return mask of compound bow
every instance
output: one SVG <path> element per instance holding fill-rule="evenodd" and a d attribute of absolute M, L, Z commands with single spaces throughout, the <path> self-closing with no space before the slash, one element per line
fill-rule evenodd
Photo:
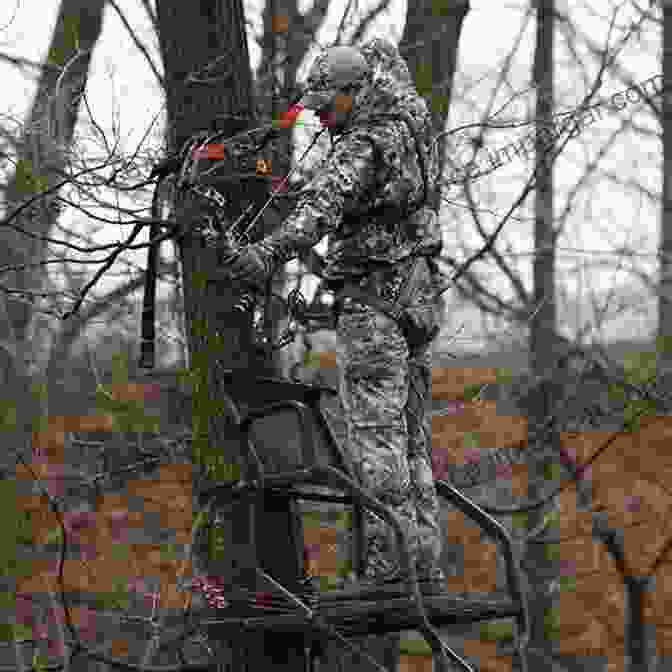
<path fill-rule="evenodd" d="M 281 124 L 249 130 L 217 142 L 225 133 L 198 133 L 187 140 L 179 151 L 157 164 L 151 172 L 150 179 L 157 178 L 151 205 L 151 218 L 141 329 L 141 352 L 139 367 L 153 369 L 155 362 L 155 312 L 157 267 L 160 243 L 168 236 L 161 234 L 161 226 L 167 226 L 174 240 L 185 234 L 176 222 L 162 216 L 161 207 L 161 191 L 166 182 L 170 181 L 169 199 L 173 208 L 176 200 L 189 193 L 196 195 L 210 206 L 195 229 L 189 232 L 202 236 L 206 244 L 217 249 L 220 263 L 237 255 L 243 247 L 251 242 L 250 234 L 260 218 L 277 197 L 290 198 L 295 194 L 284 189 L 288 180 L 321 135 L 317 134 L 298 162 L 275 187 L 267 200 L 247 225 L 243 227 L 253 213 L 255 203 L 251 202 L 234 222 L 229 223 L 226 216 L 228 201 L 219 190 L 202 182 L 228 158 L 237 163 L 238 172 L 224 178 L 232 180 L 253 179 L 270 179 L 265 170 L 259 171 L 260 156 L 271 141 L 279 136 L 279 129 L 290 127 L 286 119 Z M 302 323 L 309 330 L 324 328 L 325 316 L 309 310 L 306 301 L 297 288 L 291 292 L 286 301 L 289 323 L 278 342 L 273 344 L 265 333 L 256 339 L 257 345 L 267 354 L 292 342 Z M 263 320 L 259 314 L 255 315 L 255 331 L 268 331 L 270 304 L 273 298 L 285 301 L 271 290 L 268 282 Z M 233 309 L 241 311 L 253 311 L 260 297 L 242 287 Z M 300 109 L 292 107 L 289 112 L 295 118 Z M 203 171 L 203 162 L 214 164 Z M 254 171 L 249 170 L 254 161 Z M 247 172 L 239 170 L 248 167 Z"/>

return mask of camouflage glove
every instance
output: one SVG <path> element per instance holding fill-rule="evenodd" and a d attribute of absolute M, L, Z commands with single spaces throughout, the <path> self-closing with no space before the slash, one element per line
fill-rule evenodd
<path fill-rule="evenodd" d="M 263 289 L 267 281 L 274 272 L 274 264 L 272 250 L 262 243 L 255 243 L 247 246 L 234 254 L 224 262 L 220 272 L 235 281 L 239 281 L 259 289 Z"/>

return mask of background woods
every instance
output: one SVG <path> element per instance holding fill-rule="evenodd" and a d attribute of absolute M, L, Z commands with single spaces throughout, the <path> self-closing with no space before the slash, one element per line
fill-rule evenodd
<path fill-rule="evenodd" d="M 556 511 L 544 521 L 545 548 L 560 562 L 561 572 L 551 589 L 558 600 L 557 622 L 546 631 L 557 647 L 558 660 L 582 662 L 601 657 L 610 670 L 626 669 L 628 604 L 621 570 L 595 532 L 591 510 L 606 510 L 610 527 L 618 531 L 624 544 L 626 573 L 636 576 L 653 575 L 656 589 L 644 592 L 644 616 L 648 645 L 656 649 L 661 665 L 670 656 L 667 618 L 669 558 L 665 551 L 671 537 L 666 515 L 670 505 L 667 478 L 667 416 L 643 418 L 638 429 L 628 434 L 590 429 L 560 433 L 563 447 L 579 467 L 599 455 L 582 473 L 578 483 L 564 480 Z M 91 507 L 80 492 L 78 506 L 71 506 L 64 523 L 74 545 L 64 565 L 64 583 L 72 595 L 88 595 L 89 601 L 72 608 L 82 632 L 132 613 L 139 619 L 134 634 L 149 633 L 152 608 L 177 614 L 190 597 L 180 589 L 195 570 L 185 558 L 192 528 L 192 472 L 187 456 L 189 414 L 184 391 L 168 377 L 161 383 L 110 383 L 107 388 L 115 399 L 141 403 L 145 418 L 162 424 L 165 449 L 175 462 L 146 468 L 146 474 L 138 478 L 137 470 L 117 481 L 104 479 Z M 530 475 L 522 455 L 527 441 L 527 421 L 514 411 L 516 380 L 503 383 L 501 367 L 435 368 L 433 385 L 434 417 L 432 425 L 435 475 L 456 483 L 478 502 L 506 506 L 526 498 Z M 32 438 L 36 456 L 28 468 L 17 469 L 18 511 L 29 513 L 31 542 L 53 548 L 59 537 L 58 521 L 41 496 L 28 493 L 36 475 L 52 495 L 75 499 L 72 489 L 90 467 L 89 474 L 104 473 L 93 458 L 115 453 L 118 469 L 159 453 L 156 434 L 117 434 L 129 415 L 95 412 L 95 398 L 91 398 L 88 415 L 51 417 Z M 503 587 L 503 568 L 495 546 L 457 511 L 444 507 L 443 522 L 447 542 L 442 563 L 452 592 L 492 593 Z M 306 567 L 328 587 L 351 571 L 347 552 L 348 518 L 307 507 L 304 513 Z M 508 626 L 505 622 L 446 635 L 485 670 L 512 669 L 507 643 Z M 27 632 L 40 624 L 23 600 L 56 587 L 53 560 L 33 559 L 25 576 L 17 584 L 17 608 Z M 423 642 L 409 633 L 402 638 L 401 669 L 422 669 L 428 653 Z M 123 656 L 141 655 L 143 640 L 118 631 L 110 649 Z M 520 544 L 526 539 L 527 517 L 516 515 L 506 525 Z M 72 474 L 73 455 L 79 455 L 80 474 Z M 592 386 L 591 397 L 598 391 L 608 398 L 608 390 Z M 547 484 L 557 483 L 556 476 L 547 472 Z M 128 447 L 123 457 L 117 449 L 122 444 Z M 599 452 L 610 441 L 607 452 Z"/>

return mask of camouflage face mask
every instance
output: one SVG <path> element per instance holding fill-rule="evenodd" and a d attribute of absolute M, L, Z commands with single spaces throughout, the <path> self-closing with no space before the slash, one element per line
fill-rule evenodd
<path fill-rule="evenodd" d="M 338 95 L 340 93 L 339 89 L 332 87 L 317 89 L 307 89 L 301 100 L 301 104 L 306 108 L 312 110 L 321 110 L 329 106 Z"/>

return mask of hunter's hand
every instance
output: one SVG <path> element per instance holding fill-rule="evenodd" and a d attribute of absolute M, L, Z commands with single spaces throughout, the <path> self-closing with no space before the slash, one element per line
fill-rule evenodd
<path fill-rule="evenodd" d="M 256 243 L 247 246 L 236 253 L 222 265 L 221 272 L 233 280 L 243 282 L 262 289 L 273 272 L 272 252 L 260 244 Z"/>

